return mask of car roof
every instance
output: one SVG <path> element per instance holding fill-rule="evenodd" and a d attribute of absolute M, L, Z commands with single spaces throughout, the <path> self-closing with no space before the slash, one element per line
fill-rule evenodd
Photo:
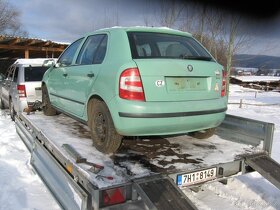
<path fill-rule="evenodd" d="M 189 36 L 193 36 L 190 33 L 181 31 L 179 30 L 172 29 L 167 27 L 152 27 L 140 26 L 128 27 L 124 27 L 114 26 L 116 27 L 106 28 L 100 29 L 90 33 L 87 33 L 86 36 L 89 35 L 97 33 L 108 32 L 119 31 L 123 31 L 127 32 L 131 31 L 136 32 L 150 32 L 165 33 L 177 35 Z"/>
<path fill-rule="evenodd" d="M 17 59 L 14 63 L 14 64 L 29 65 L 43 65 L 44 61 L 49 60 L 51 59 L 49 58 L 36 58 L 32 59 Z M 55 58 L 54 60 L 56 60 Z"/>

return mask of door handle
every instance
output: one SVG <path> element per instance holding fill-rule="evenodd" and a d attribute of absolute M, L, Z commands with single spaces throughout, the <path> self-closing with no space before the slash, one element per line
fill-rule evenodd
<path fill-rule="evenodd" d="M 91 73 L 87 74 L 87 76 L 91 78 L 95 76 L 94 73 Z"/>
<path fill-rule="evenodd" d="M 67 73 L 63 73 L 63 76 L 66 77 L 69 75 Z"/>

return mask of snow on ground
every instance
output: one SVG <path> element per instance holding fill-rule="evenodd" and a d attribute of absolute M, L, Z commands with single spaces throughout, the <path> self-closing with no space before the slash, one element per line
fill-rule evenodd
<path fill-rule="evenodd" d="M 34 171 L 29 163 L 30 156 L 29 152 L 16 133 L 14 124 L 6 114 L 6 112 L 0 111 L 0 210 L 13 209 L 60 209 L 38 176 Z M 187 196 L 197 205 L 199 209 L 227 209 L 231 210 L 240 209 L 265 209 L 269 210 L 276 209 L 280 209 L 280 191 L 271 184 L 260 175 L 255 172 L 250 174 L 244 175 L 229 179 L 228 184 L 224 185 L 218 182 L 214 182 L 203 185 L 200 191 L 196 193 L 189 190 L 184 190 Z M 228 114 L 232 114 L 275 123 L 275 131 L 272 157 L 280 163 L 280 94 L 273 92 L 257 92 L 254 90 L 234 85 L 230 87 L 230 95 L 229 102 L 234 104 L 229 104 Z M 80 136 L 81 140 L 80 144 L 73 146 L 91 156 L 95 155 L 94 162 L 111 166 L 104 170 L 103 175 L 113 175 L 118 183 L 122 181 L 121 169 L 116 169 L 111 160 L 108 156 L 101 154 L 92 147 L 90 142 L 86 140 L 86 130 L 87 129 L 73 124 L 72 128 L 68 130 L 70 143 L 72 134 L 76 132 L 79 136 L 77 130 L 82 129 L 85 136 Z M 228 160 L 234 159 L 234 154 L 230 154 L 233 148 L 226 148 L 226 144 L 220 143 L 218 138 L 214 136 L 211 140 L 203 143 L 210 148 L 213 143 L 224 152 L 220 154 L 209 154 L 205 165 L 215 163 L 215 159 L 216 155 L 220 155 Z M 144 174 L 150 172 L 144 170 L 140 165 L 128 163 L 125 167 L 132 167 L 131 170 L 136 174 Z M 167 156 L 160 155 L 155 160 L 156 164 L 162 160 L 167 161 L 177 160 L 178 156 L 174 155 Z M 180 143 L 180 137 L 168 141 L 179 143 L 182 151 L 189 148 L 184 148 L 184 142 Z M 60 145 L 64 143 L 65 138 L 57 135 L 57 144 Z M 192 158 L 199 158 L 194 146 L 191 151 Z M 106 185 L 109 181 L 99 180 L 92 178 L 102 186 Z M 235 150 L 239 148 L 239 152 L 248 149 L 247 146 L 240 148 L 236 145 Z M 238 103 L 242 98 L 244 105 L 240 109 Z M 59 117 L 61 125 L 64 121 L 63 117 Z M 52 129 L 57 129 L 61 130 L 61 127 L 56 127 L 54 124 Z M 181 163 L 178 168 L 185 166 Z M 83 166 L 85 170 L 87 166 Z M 51 126 L 51 121 L 48 125 Z M 146 140 L 141 143 L 146 143 Z M 66 127 L 67 124 L 62 126 Z"/>
<path fill-rule="evenodd" d="M 50 209 L 55 210 L 60 208 L 37 174 L 35 172 L 29 162 L 30 160 L 30 154 L 26 147 L 16 132 L 15 125 L 5 111 L 0 110 L 0 210 L 18 210 L 22 209 L 27 210 L 35 209 L 42 210 L 48 210 Z"/>

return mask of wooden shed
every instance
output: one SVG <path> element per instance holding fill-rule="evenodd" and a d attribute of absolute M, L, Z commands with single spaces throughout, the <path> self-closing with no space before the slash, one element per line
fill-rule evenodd
<path fill-rule="evenodd" d="M 67 43 L 61 43 L 48 40 L 38 39 L 34 38 L 16 37 L 0 35 L 0 72 L 4 73 L 9 65 L 11 65 L 16 59 L 21 58 L 58 58 L 59 56 L 68 45 Z"/>

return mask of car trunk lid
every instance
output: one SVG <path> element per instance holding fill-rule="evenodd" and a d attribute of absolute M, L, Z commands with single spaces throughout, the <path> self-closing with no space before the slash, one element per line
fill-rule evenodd
<path fill-rule="evenodd" d="M 146 101 L 178 101 L 201 100 L 215 99 L 221 97 L 222 70 L 220 65 L 213 61 L 190 60 L 182 59 L 134 59 L 135 62 L 139 70 L 141 77 L 145 94 Z"/>

